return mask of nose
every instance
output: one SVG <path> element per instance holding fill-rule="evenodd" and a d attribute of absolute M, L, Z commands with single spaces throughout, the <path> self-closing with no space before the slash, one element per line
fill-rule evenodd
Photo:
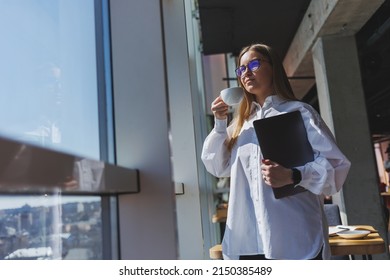
<path fill-rule="evenodd" d="M 251 70 L 250 71 L 249 67 L 246 67 L 245 71 L 243 72 L 241 78 L 243 78 L 248 75 L 251 76 L 253 74 Z"/>

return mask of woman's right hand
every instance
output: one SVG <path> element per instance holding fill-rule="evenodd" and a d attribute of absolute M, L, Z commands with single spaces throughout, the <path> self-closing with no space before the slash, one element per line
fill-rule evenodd
<path fill-rule="evenodd" d="M 219 95 L 212 103 L 211 107 L 211 111 L 212 111 L 216 119 L 226 119 L 227 117 L 229 106 L 225 103 L 223 101 L 221 97 Z"/>

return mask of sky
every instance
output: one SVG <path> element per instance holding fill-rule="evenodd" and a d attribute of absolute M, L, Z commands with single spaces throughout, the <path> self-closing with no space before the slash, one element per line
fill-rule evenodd
<path fill-rule="evenodd" d="M 3 42 L 0 46 L 0 113 L 0 135 L 13 139 L 95 159 L 100 159 L 97 95 L 94 0 L 42 0 L 38 1 L 24 0 L 0 1 L 0 32 Z M 97 201 L 100 197 L 50 196 L 41 195 L 17 196 L 0 195 L 0 209 L 18 208 L 26 204 L 33 206 L 51 205 L 75 201 Z"/>
<path fill-rule="evenodd" d="M 55 0 L 47 0 L 33 1 L 29 0 L 7 1 L 2 0 L 0 4 L 0 31 L 2 42 L 0 49 L 0 135 L 20 141 L 38 145 L 81 156 L 95 159 L 99 159 L 98 87 L 97 78 L 94 0 L 69 0 L 65 1 Z"/>

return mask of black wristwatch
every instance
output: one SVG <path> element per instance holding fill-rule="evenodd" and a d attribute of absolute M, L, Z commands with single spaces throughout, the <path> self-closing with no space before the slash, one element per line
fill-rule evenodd
<path fill-rule="evenodd" d="M 298 169 L 294 168 L 292 168 L 292 176 L 293 184 L 296 185 L 300 183 L 302 179 L 302 177 L 301 173 Z"/>

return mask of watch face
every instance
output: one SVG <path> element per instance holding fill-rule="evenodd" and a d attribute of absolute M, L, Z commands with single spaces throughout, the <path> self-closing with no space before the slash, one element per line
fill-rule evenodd
<path fill-rule="evenodd" d="M 298 169 L 293 168 L 292 171 L 293 171 L 292 175 L 294 184 L 297 184 L 302 180 L 301 173 Z"/>

